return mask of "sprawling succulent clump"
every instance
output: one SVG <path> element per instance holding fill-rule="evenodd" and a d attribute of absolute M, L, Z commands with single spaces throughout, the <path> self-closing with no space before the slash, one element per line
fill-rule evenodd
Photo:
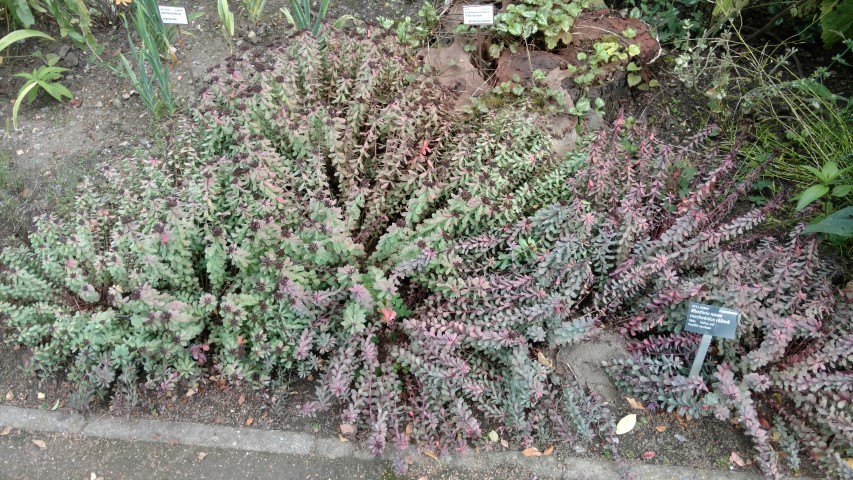
<path fill-rule="evenodd" d="M 844 458 L 853 454 L 853 417 L 851 413 L 853 350 L 853 301 L 838 297 L 830 281 L 838 272 L 819 257 L 816 241 L 802 239 L 796 230 L 786 243 L 765 237 L 751 250 L 727 248 L 706 255 L 699 267 L 690 272 L 678 272 L 658 278 L 654 294 L 638 297 L 632 315 L 627 316 L 621 328 L 633 340 L 628 345 L 633 357 L 615 361 L 607 367 L 619 386 L 655 407 L 693 417 L 714 414 L 723 421 L 736 416 L 756 445 L 759 464 L 768 477 L 779 478 L 783 469 L 771 440 L 775 431 L 791 471 L 800 468 L 798 452 L 803 446 L 828 471 L 841 475 L 851 472 Z M 689 377 L 689 363 L 698 345 L 699 335 L 681 331 L 689 302 L 694 301 L 724 305 L 742 312 L 736 339 L 715 341 L 716 347 L 703 376 Z"/>
<path fill-rule="evenodd" d="M 319 37 L 294 36 L 286 47 L 242 51 L 211 72 L 198 107 L 179 122 L 174 145 L 163 156 L 125 160 L 107 171 L 104 186 L 84 185 L 72 218 L 42 218 L 26 246 L 5 249 L 0 256 L 0 318 L 10 339 L 32 349 L 31 368 L 46 375 L 64 372 L 79 388 L 79 405 L 110 394 L 115 411 L 133 404 L 139 386 L 167 392 L 179 382 L 242 381 L 262 387 L 289 375 L 316 378 L 316 396 L 300 407 L 308 415 L 335 408 L 377 454 L 390 442 L 401 448 L 410 442 L 443 453 L 475 444 L 489 449 L 497 438 L 484 432 L 483 421 L 527 446 L 557 437 L 588 441 L 601 437 L 614 445 L 614 422 L 604 403 L 575 384 L 560 384 L 548 355 L 550 347 L 579 340 L 637 308 L 639 299 L 649 298 L 649 312 L 672 307 L 653 320 L 632 320 L 630 331 L 677 320 L 677 302 L 696 297 L 712 286 L 710 266 L 746 247 L 733 241 L 762 222 L 765 209 L 729 216 L 744 187 L 732 180 L 737 150 L 721 156 L 702 147 L 710 128 L 677 149 L 664 144 L 644 129 L 618 121 L 563 157 L 553 157 L 542 119 L 522 111 L 500 111 L 468 118 L 452 112 L 453 99 L 390 37 L 330 32 Z M 802 290 L 802 303 L 832 308 L 829 286 Z M 736 292 L 737 275 L 728 273 L 713 281 Z M 681 173 L 687 164 L 704 173 L 695 181 Z"/>

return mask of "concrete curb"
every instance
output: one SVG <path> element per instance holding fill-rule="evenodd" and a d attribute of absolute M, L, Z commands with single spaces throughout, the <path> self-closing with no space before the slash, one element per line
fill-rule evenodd
<path fill-rule="evenodd" d="M 109 417 L 87 418 L 79 414 L 0 406 L 0 426 L 8 426 L 30 432 L 77 434 L 93 438 L 140 442 L 179 444 L 196 447 L 295 455 L 308 455 L 320 459 L 336 459 L 349 457 L 357 460 L 374 461 L 372 455 L 336 438 L 320 438 L 305 433 L 208 425 L 195 423 Z M 577 480 L 607 480 L 619 478 L 619 466 L 613 461 L 556 455 L 549 457 L 525 458 L 518 452 L 490 452 L 477 455 L 455 456 L 448 462 L 442 462 L 442 467 L 474 473 L 504 469 L 521 470 L 542 478 L 561 478 Z M 642 464 L 630 464 L 640 479 L 667 480 L 693 480 L 758 479 L 762 477 L 748 473 L 704 470 L 685 467 Z M 413 455 L 416 464 L 434 470 L 437 462 L 421 455 Z"/>

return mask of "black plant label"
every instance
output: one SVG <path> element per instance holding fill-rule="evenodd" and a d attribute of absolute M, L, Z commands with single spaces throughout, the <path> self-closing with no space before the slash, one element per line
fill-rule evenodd
<path fill-rule="evenodd" d="M 739 311 L 733 309 L 697 303 L 691 303 L 688 312 L 684 330 L 690 332 L 702 334 L 706 334 L 731 339 L 736 338 L 736 331 L 739 315 Z"/>

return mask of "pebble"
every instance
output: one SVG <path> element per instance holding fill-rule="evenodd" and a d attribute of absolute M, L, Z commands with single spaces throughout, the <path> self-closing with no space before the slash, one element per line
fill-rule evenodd
<path fill-rule="evenodd" d="M 674 434 L 674 438 L 680 442 L 682 443 L 686 442 L 687 438 L 679 434 Z"/>
<path fill-rule="evenodd" d="M 64 58 L 70 51 L 71 47 L 68 45 L 64 45 L 57 51 L 57 55 L 61 58 Z"/>
<path fill-rule="evenodd" d="M 250 31 L 247 37 L 248 41 L 254 44 L 258 44 L 259 39 L 257 35 L 254 31 Z"/>
<path fill-rule="evenodd" d="M 115 98 L 112 103 L 114 107 L 116 107 L 118 108 L 122 106 L 122 102 L 121 99 L 117 98 Z"/>
<path fill-rule="evenodd" d="M 122 98 L 126 100 L 128 100 L 129 99 L 131 95 L 128 93 L 126 93 L 122 95 Z"/>
<path fill-rule="evenodd" d="M 95 103 L 95 108 L 102 108 L 103 106 L 103 102 L 101 101 L 99 101 Z"/>
<path fill-rule="evenodd" d="M 73 53 L 69 53 L 64 57 L 63 61 L 63 64 L 67 67 L 76 67 L 79 63 L 79 58 L 77 54 L 72 52 Z"/>

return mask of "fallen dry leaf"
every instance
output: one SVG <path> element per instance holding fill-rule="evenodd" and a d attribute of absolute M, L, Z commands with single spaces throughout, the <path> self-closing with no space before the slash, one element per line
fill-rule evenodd
<path fill-rule="evenodd" d="M 344 435 L 339 434 L 338 437 L 340 442 L 344 443 L 349 441 L 348 439 L 343 436 Z"/>
<path fill-rule="evenodd" d="M 508 441 L 504 440 L 506 439 L 501 439 L 500 442 L 503 447 L 508 449 L 509 447 Z"/>
<path fill-rule="evenodd" d="M 553 368 L 553 361 L 542 353 L 543 352 L 539 351 L 537 353 L 537 359 L 539 363 L 550 369 Z"/>
<path fill-rule="evenodd" d="M 417 479 L 419 480 L 429 480 L 427 476 L 422 476 Z"/>
<path fill-rule="evenodd" d="M 685 417 L 677 413 L 674 415 L 676 419 L 681 426 L 686 428 L 687 426 L 687 421 Z"/>
<path fill-rule="evenodd" d="M 245 403 L 246 399 L 246 398 L 245 394 L 241 394 L 238 400 L 238 405 L 241 405 Z"/>
<path fill-rule="evenodd" d="M 853 300 L 853 279 L 846 284 L 846 285 L 841 291 L 848 299 Z M 848 459 L 848 462 L 850 462 L 850 459 Z M 853 468 L 853 465 L 851 465 L 851 468 Z"/>
<path fill-rule="evenodd" d="M 645 451 L 641 456 L 641 458 L 645 460 L 649 460 L 655 457 L 656 456 L 655 452 L 651 451 Z"/>
<path fill-rule="evenodd" d="M 197 456 L 197 457 L 199 461 L 204 460 L 204 459 L 208 454 L 205 452 L 199 452 Z"/>
<path fill-rule="evenodd" d="M 548 447 L 543 451 L 543 455 L 545 456 L 549 456 L 552 455 L 555 449 L 555 448 L 553 445 Z"/>
<path fill-rule="evenodd" d="M 616 435 L 621 435 L 630 432 L 635 427 L 637 419 L 637 414 L 629 414 L 624 417 L 617 423 L 616 430 Z"/>
<path fill-rule="evenodd" d="M 770 429 L 770 423 L 765 419 L 761 417 L 759 417 L 759 423 L 763 429 Z"/>
<path fill-rule="evenodd" d="M 7 426 L 1 431 L 0 432 L 0 436 L 5 436 L 9 434 L 10 434 L 13 429 L 11 426 Z"/>
<path fill-rule="evenodd" d="M 634 398 L 632 397 L 626 397 L 626 399 L 631 407 L 631 408 L 639 410 L 646 410 L 646 407 L 640 402 Z"/>
<path fill-rule="evenodd" d="M 847 458 L 846 461 L 850 467 L 852 470 L 853 468 L 853 458 Z"/>
<path fill-rule="evenodd" d="M 430 458 L 431 458 L 437 462 L 439 462 L 439 459 L 437 455 L 433 452 L 428 450 L 424 450 L 422 454 Z"/>
<path fill-rule="evenodd" d="M 190 388 L 191 389 L 188 389 L 185 395 L 186 397 L 190 397 L 196 394 L 198 392 L 194 389 Z"/>
<path fill-rule="evenodd" d="M 663 425 L 658 425 L 660 426 L 656 426 L 655 429 L 658 432 L 662 432 L 666 431 L 667 427 Z"/>
<path fill-rule="evenodd" d="M 254 422 L 254 421 L 253 417 L 249 417 L 245 422 L 245 423 L 247 426 L 251 426 Z"/>
<path fill-rule="evenodd" d="M 45 449 L 46 447 L 46 442 L 42 440 L 34 439 L 33 438 L 32 443 L 41 449 Z"/>
<path fill-rule="evenodd" d="M 537 448 L 533 447 L 529 447 L 522 451 L 522 454 L 526 457 L 542 456 L 542 454 Z"/>
<path fill-rule="evenodd" d="M 11 401 L 14 399 L 14 395 L 12 391 L 11 390 L 7 392 L 5 396 L 6 401 Z"/>
<path fill-rule="evenodd" d="M 733 464 L 740 467 L 744 467 L 747 463 L 735 452 L 731 452 L 730 456 L 729 461 Z"/>
<path fill-rule="evenodd" d="M 351 435 L 355 433 L 355 426 L 351 424 L 348 424 L 344 423 L 339 426 L 340 430 L 343 435 Z"/>

